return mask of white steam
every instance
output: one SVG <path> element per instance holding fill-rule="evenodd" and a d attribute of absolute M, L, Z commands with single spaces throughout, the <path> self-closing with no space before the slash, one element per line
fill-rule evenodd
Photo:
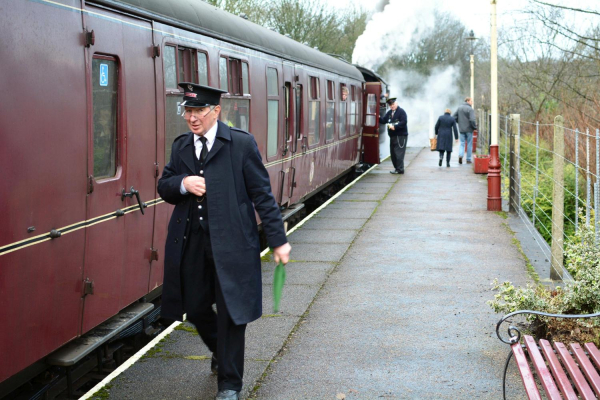
<path fill-rule="evenodd" d="M 373 15 L 364 32 L 357 40 L 353 55 L 353 63 L 375 70 L 392 57 L 401 57 L 413 50 L 411 46 L 420 39 L 431 33 L 435 22 L 435 10 L 443 10 L 449 6 L 438 0 L 424 0 L 409 2 L 402 0 L 390 0 L 383 10 Z M 459 93 L 456 83 L 459 76 L 459 67 L 451 65 L 446 67 L 433 69 L 427 77 L 411 71 L 396 70 L 387 72 L 383 77 L 389 85 L 390 97 L 397 97 L 399 106 L 405 110 L 408 116 L 409 146 L 421 147 L 428 146 L 429 138 L 433 133 L 433 128 L 438 117 L 444 113 L 445 108 L 455 109 L 460 103 L 456 100 L 465 97 Z M 408 85 L 421 88 L 416 93 L 406 96 L 403 90 Z M 389 140 L 379 146 L 382 158 L 389 153 Z"/>

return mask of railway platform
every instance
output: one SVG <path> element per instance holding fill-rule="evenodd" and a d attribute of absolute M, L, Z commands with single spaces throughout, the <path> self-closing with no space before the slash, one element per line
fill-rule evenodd
<path fill-rule="evenodd" d="M 272 314 L 272 275 L 275 265 L 271 262 L 263 262 L 264 316 L 247 327 L 244 399 L 498 399 L 502 397 L 501 380 L 507 349 L 495 336 L 495 324 L 499 318 L 485 302 L 493 298 L 490 283 L 496 278 L 524 285 L 528 278 L 524 259 L 514 242 L 514 236 L 504 215 L 486 211 L 487 181 L 484 175 L 474 175 L 471 165 L 458 165 L 455 157 L 450 168 L 437 166 L 437 154 L 426 149 L 408 148 L 406 174 L 390 175 L 391 162 L 387 161 L 374 168 L 288 236 L 293 248 L 279 313 Z M 216 392 L 216 377 L 210 373 L 210 353 L 190 326 L 184 322 L 90 399 L 213 399 Z M 519 379 L 512 379 L 511 398 L 520 398 Z"/>

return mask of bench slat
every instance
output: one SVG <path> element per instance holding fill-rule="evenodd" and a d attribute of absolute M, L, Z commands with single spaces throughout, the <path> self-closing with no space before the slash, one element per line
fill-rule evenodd
<path fill-rule="evenodd" d="M 541 354 L 533 337 L 525 335 L 524 338 L 525 344 L 529 353 L 529 356 L 532 361 L 536 371 L 537 375 L 540 380 L 549 400 L 562 400 L 562 397 L 558 389 L 550 372 L 547 367 L 544 359 Z"/>
<path fill-rule="evenodd" d="M 524 386 L 529 400 L 542 400 L 541 396 L 539 392 L 524 352 L 522 348 L 520 343 L 516 343 L 511 346 L 519 371 L 521 375 Z"/>
<path fill-rule="evenodd" d="M 563 364 L 567 370 L 580 394 L 583 399 L 588 400 L 597 399 L 585 379 L 585 378 L 574 361 L 565 345 L 559 342 L 554 342 L 554 347 L 557 352 L 561 357 Z"/>
<path fill-rule="evenodd" d="M 549 342 L 547 340 L 541 339 L 539 343 L 543 353 L 548 363 L 558 385 L 562 393 L 566 399 L 571 400 L 577 400 L 578 397 L 572 387 L 566 374 L 563 370 L 561 365 Z"/>
<path fill-rule="evenodd" d="M 597 348 L 594 343 L 585 343 L 584 347 L 593 361 L 597 368 L 600 368 L 600 352 Z"/>
<path fill-rule="evenodd" d="M 596 394 L 600 394 L 600 377 L 591 362 L 582 348 L 578 343 L 571 343 L 569 347 L 576 358 L 580 367 L 583 371 L 588 381 L 591 385 L 593 389 Z"/>

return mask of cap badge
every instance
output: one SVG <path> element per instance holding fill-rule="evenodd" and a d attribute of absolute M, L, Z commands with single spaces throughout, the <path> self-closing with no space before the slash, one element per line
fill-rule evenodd
<path fill-rule="evenodd" d="M 194 87 L 192 85 L 188 85 L 188 89 L 193 92 L 194 91 Z"/>

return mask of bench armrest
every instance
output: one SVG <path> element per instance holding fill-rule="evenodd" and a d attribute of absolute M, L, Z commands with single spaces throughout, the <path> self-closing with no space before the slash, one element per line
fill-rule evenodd
<path fill-rule="evenodd" d="M 507 332 L 509 337 L 508 341 L 502 337 L 500 333 L 500 328 L 502 324 L 508 319 L 514 316 L 521 314 L 531 314 L 541 316 L 559 318 L 581 319 L 599 317 L 600 313 L 588 314 L 571 315 L 563 314 L 554 314 L 537 311 L 529 310 L 519 310 L 508 314 L 501 318 L 497 324 L 496 329 L 496 333 L 499 340 L 506 344 L 511 345 L 520 341 L 521 333 L 518 328 L 512 325 L 508 326 Z"/>

